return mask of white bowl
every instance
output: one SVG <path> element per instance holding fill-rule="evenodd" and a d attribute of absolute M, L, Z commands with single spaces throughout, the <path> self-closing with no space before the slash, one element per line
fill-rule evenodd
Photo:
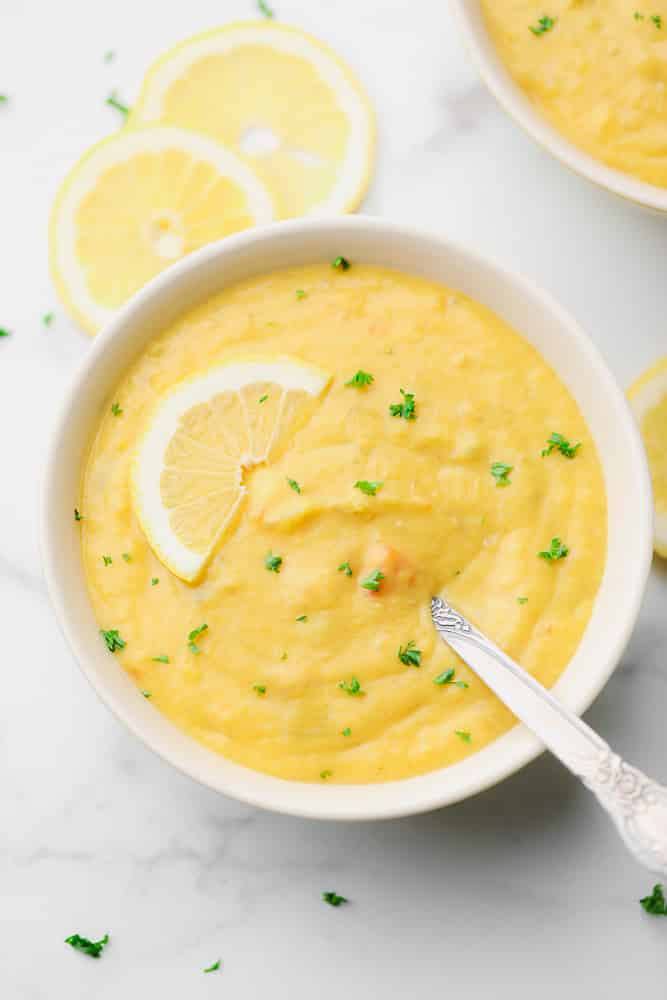
<path fill-rule="evenodd" d="M 182 312 L 238 280 L 290 265 L 329 261 L 342 252 L 353 261 L 390 267 L 449 285 L 488 305 L 532 343 L 559 374 L 577 400 L 593 436 L 603 465 L 609 507 L 608 558 L 599 594 L 583 641 L 554 690 L 578 714 L 586 709 L 603 686 L 619 660 L 637 617 L 650 563 L 652 547 L 652 500 L 644 451 L 625 400 L 595 348 L 575 323 L 555 302 L 529 282 L 445 239 L 381 220 L 358 216 L 323 220 L 292 221 L 246 232 L 205 248 L 173 266 L 138 293 L 95 340 L 70 389 L 55 428 L 43 485 L 42 540 L 45 577 L 61 627 L 83 670 L 100 697 L 131 730 L 162 757 L 203 784 L 248 803 L 286 813 L 315 818 L 365 820 L 412 814 L 453 803 L 496 783 L 533 759 L 544 748 L 522 725 L 459 764 L 410 779 L 380 784 L 326 786 L 287 781 L 262 774 L 223 759 L 179 730 L 145 700 L 101 641 L 88 596 L 80 553 L 79 530 L 73 519 L 85 457 L 106 400 L 126 368 L 154 336 Z"/>
<path fill-rule="evenodd" d="M 535 140 L 564 164 L 595 184 L 651 210 L 667 213 L 667 189 L 644 182 L 603 164 L 576 146 L 549 124 L 514 80 L 500 58 L 486 27 L 480 0 L 452 0 L 452 7 L 460 23 L 467 46 L 477 64 L 480 73 L 488 88 L 507 112 Z"/>

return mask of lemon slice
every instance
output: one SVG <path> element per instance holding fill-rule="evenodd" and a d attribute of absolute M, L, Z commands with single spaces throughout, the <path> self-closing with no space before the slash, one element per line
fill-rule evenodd
<path fill-rule="evenodd" d="M 310 415 L 311 407 L 327 386 L 330 376 L 322 370 L 290 358 L 233 362 L 181 383 L 158 404 L 138 449 L 132 472 L 134 505 L 139 521 L 155 554 L 168 569 L 184 581 L 193 582 L 200 575 L 231 522 L 247 490 L 243 482 L 243 470 L 264 462 L 284 448 L 298 425 Z"/>
<path fill-rule="evenodd" d="M 182 126 L 212 136 L 243 158 L 273 194 L 280 218 L 351 212 L 359 205 L 368 186 L 375 142 L 374 115 L 367 97 L 349 68 L 325 44 L 293 28 L 263 21 L 238 23 L 192 37 L 161 56 L 149 70 L 129 121 L 134 123 L 159 122 Z"/>
<path fill-rule="evenodd" d="M 667 557 L 667 357 L 664 357 L 637 379 L 628 391 L 629 402 L 639 425 L 646 450 L 651 474 L 655 507 L 655 550 L 660 556 Z"/>
<path fill-rule="evenodd" d="M 127 128 L 94 146 L 67 175 L 56 198 L 50 224 L 50 252 L 53 277 L 62 300 L 74 317 L 91 333 L 99 329 L 132 294 L 172 262 L 207 243 L 250 226 L 271 221 L 274 214 L 271 196 L 252 172 L 234 154 L 211 139 L 179 128 L 163 127 Z"/>

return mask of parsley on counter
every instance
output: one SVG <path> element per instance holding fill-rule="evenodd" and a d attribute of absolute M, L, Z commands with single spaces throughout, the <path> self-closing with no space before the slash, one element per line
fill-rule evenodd
<path fill-rule="evenodd" d="M 263 15 L 265 17 L 269 19 L 273 19 L 275 15 L 273 10 L 269 6 L 266 0 L 257 0 L 257 6 L 259 10 Z"/>
<path fill-rule="evenodd" d="M 221 960 L 217 960 L 208 967 L 203 970 L 204 973 L 209 973 L 217 971 L 221 968 Z"/>
<path fill-rule="evenodd" d="M 667 916 L 667 904 L 664 894 L 664 888 L 662 884 L 656 884 L 651 894 L 639 900 L 641 905 L 647 913 L 654 915 L 663 915 Z"/>
<path fill-rule="evenodd" d="M 78 934 L 73 934 L 65 939 L 65 943 L 69 944 L 72 948 L 81 952 L 93 958 L 98 959 L 109 940 L 109 935 L 105 934 L 103 938 L 98 941 L 92 941 Z"/>
<path fill-rule="evenodd" d="M 322 900 L 329 905 L 334 907 L 338 907 L 342 904 L 350 902 L 347 898 L 340 895 L 332 891 L 324 891 L 322 894 Z"/>
<path fill-rule="evenodd" d="M 42 318 L 43 325 L 47 327 L 51 325 L 54 319 L 54 312 L 50 312 L 45 314 Z"/>
<path fill-rule="evenodd" d="M 125 116 L 129 115 L 130 108 L 119 100 L 114 92 L 106 99 L 106 104 L 119 112 Z"/>

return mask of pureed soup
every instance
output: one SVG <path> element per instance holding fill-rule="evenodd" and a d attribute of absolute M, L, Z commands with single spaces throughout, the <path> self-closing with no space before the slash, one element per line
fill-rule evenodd
<path fill-rule="evenodd" d="M 438 637 L 430 620 L 430 597 L 441 591 L 546 686 L 552 685 L 574 653 L 589 619 L 605 564 L 607 521 L 603 477 L 592 438 L 573 397 L 537 352 L 491 311 L 461 294 L 416 277 L 339 260 L 337 268 L 325 265 L 284 270 L 240 283 L 193 310 L 154 340 L 120 381 L 101 419 L 86 467 L 80 506 L 83 555 L 91 601 L 107 645 L 150 703 L 197 740 L 234 761 L 283 778 L 321 782 L 366 783 L 409 777 L 454 763 L 488 744 L 514 725 L 514 717 Z"/>
<path fill-rule="evenodd" d="M 598 161 L 648 183 L 667 187 L 667 0 L 652 0 L 650 6 L 624 0 L 554 0 L 542 7 L 529 0 L 481 0 L 488 31 L 505 66 L 536 107 L 559 132 Z"/>

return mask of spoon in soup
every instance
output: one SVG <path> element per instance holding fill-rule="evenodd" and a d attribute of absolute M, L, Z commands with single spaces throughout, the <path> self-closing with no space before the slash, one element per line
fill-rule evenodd
<path fill-rule="evenodd" d="M 667 875 L 667 789 L 650 779 L 638 769 L 621 759 L 595 731 L 558 701 L 554 696 L 441 597 L 433 597 L 431 603 L 432 620 L 441 637 L 475 672 L 500 699 L 547 747 L 557 758 L 591 790 L 610 815 L 627 846 L 635 857 L 650 870 Z"/>

